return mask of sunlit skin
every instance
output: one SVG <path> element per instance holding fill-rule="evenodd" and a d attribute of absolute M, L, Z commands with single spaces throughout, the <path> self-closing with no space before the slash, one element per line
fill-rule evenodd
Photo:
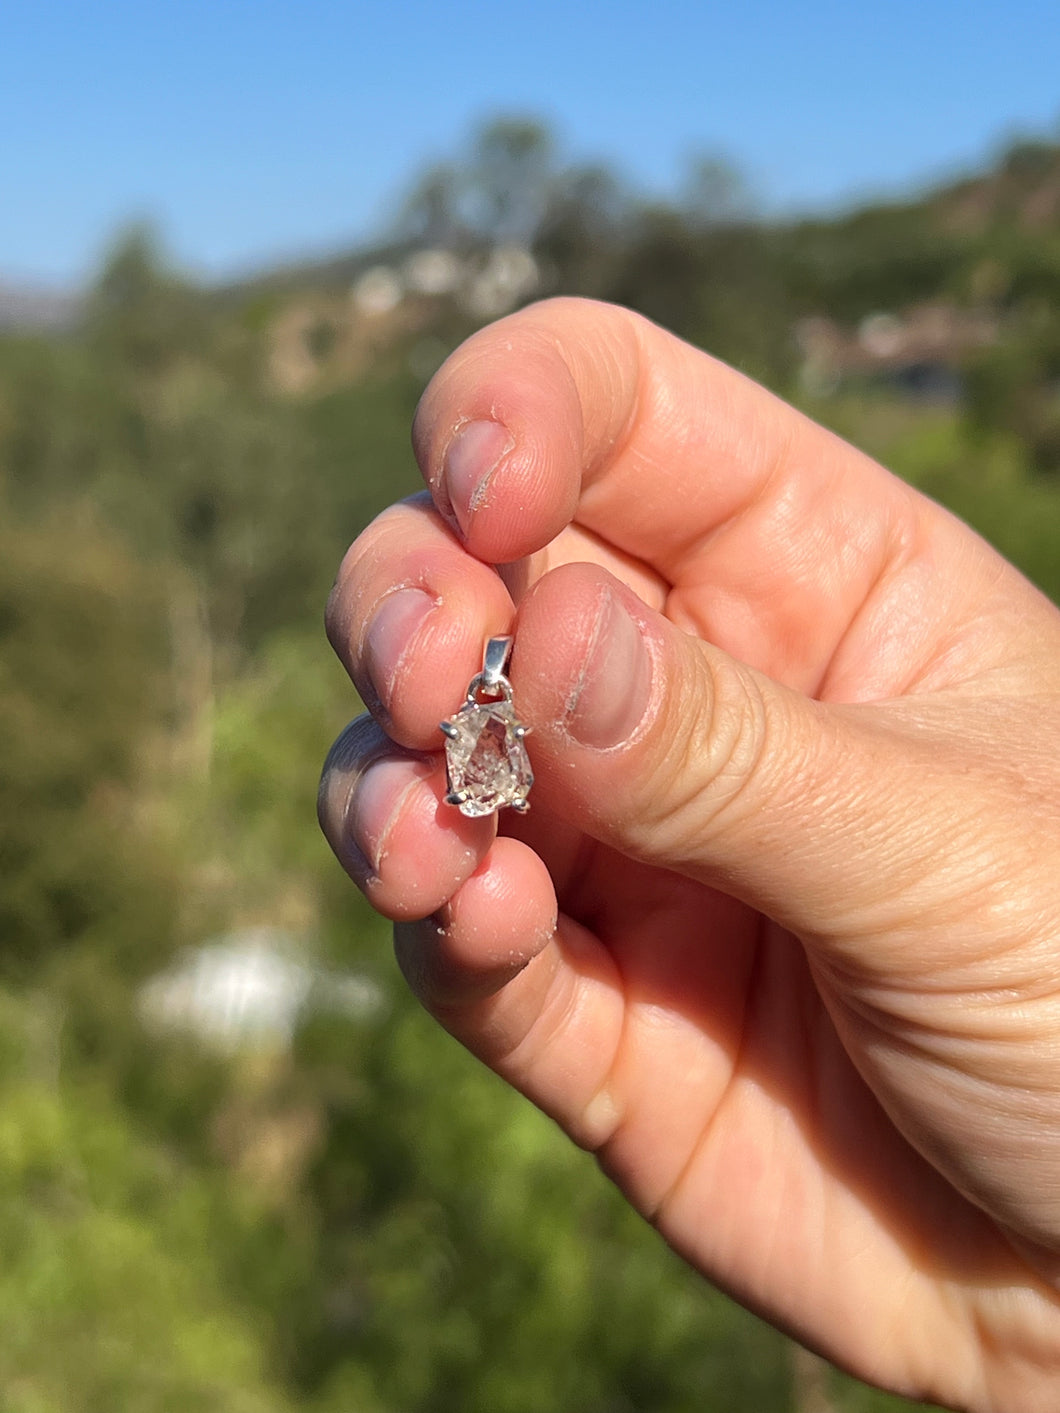
<path fill-rule="evenodd" d="M 1060 1386 L 1060 613 L 972 532 L 864 456 L 731 370 L 628 312 L 577 300 L 534 306 L 475 335 L 437 373 L 417 413 L 413 442 L 429 491 L 386 512 L 361 535 L 344 560 L 328 610 L 329 636 L 373 715 L 351 724 L 330 753 L 321 788 L 321 823 L 344 866 L 396 928 L 398 960 L 417 995 L 445 1027 L 590 1150 L 631 1201 L 687 1260 L 751 1307 L 871 1382 L 961 1409 L 1056 1413 Z M 446 803 L 439 723 L 461 704 L 489 635 L 515 632 L 510 674 L 536 774 L 529 815 L 468 820 Z"/>

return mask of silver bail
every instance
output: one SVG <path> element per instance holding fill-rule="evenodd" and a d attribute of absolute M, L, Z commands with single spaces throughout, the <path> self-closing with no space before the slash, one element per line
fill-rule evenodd
<path fill-rule="evenodd" d="M 483 685 L 488 691 L 497 689 L 504 675 L 513 640 L 511 636 L 491 637 L 484 647 L 482 678 Z"/>

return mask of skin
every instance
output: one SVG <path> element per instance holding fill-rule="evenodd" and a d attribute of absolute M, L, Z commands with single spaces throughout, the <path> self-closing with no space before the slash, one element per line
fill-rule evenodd
<path fill-rule="evenodd" d="M 328 607 L 328 635 L 372 713 L 351 724 L 332 748 L 320 788 L 321 823 L 341 862 L 395 928 L 399 963 L 424 1005 L 451 1032 L 584 1145 L 678 1253 L 739 1299 L 867 1381 L 957 1409 L 1044 1413 L 1060 1401 L 1060 613 L 964 525 L 750 381 L 628 312 L 582 301 L 549 301 L 477 333 L 437 373 L 418 410 L 413 442 L 429 491 L 382 514 L 349 550 Z M 446 804 L 439 722 L 460 705 L 489 635 L 515 632 L 510 675 L 536 773 L 530 814 L 470 821 Z"/>

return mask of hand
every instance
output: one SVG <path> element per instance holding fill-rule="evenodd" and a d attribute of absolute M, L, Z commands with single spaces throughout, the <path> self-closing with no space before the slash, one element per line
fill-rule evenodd
<path fill-rule="evenodd" d="M 391 508 L 363 533 L 345 559 L 329 608 L 329 636 L 371 710 L 335 743 L 321 786 L 321 821 L 339 859 L 396 929 L 398 959 L 416 993 L 443 1024 L 582 1143 L 679 1252 L 736 1297 L 871 1382 L 964 1409 L 1043 1413 L 1060 1402 L 1060 613 L 965 527 L 866 458 L 739 375 L 628 312 L 573 300 L 537 305 L 475 335 L 438 372 L 418 411 L 413 442 L 431 494 Z M 511 677 L 537 775 L 529 815 L 472 820 L 446 805 L 438 723 L 460 705 L 487 639 L 516 625 Z"/>

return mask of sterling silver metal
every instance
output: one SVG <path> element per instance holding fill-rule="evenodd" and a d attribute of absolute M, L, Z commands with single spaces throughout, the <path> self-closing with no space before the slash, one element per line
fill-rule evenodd
<path fill-rule="evenodd" d="M 516 717 L 511 684 L 504 672 L 513 642 L 511 636 L 489 638 L 484 649 L 482 670 L 470 681 L 465 702 L 453 718 L 439 724 L 446 739 L 446 762 L 449 787 L 445 800 L 470 818 L 491 814 L 505 806 L 522 813 L 530 808 L 526 798 L 534 780 L 524 743 L 529 729 Z"/>
<path fill-rule="evenodd" d="M 510 689 L 510 685 L 504 675 L 513 640 L 511 636 L 502 636 L 488 639 L 483 653 L 483 667 L 481 675 L 484 687 L 492 691 L 497 689 L 502 681 Z"/>

